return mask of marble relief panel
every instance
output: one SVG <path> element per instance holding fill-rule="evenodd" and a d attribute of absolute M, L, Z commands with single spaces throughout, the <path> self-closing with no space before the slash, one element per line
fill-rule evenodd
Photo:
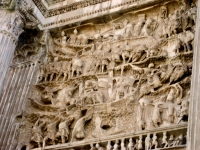
<path fill-rule="evenodd" d="M 194 28 L 196 21 L 196 6 L 171 2 L 166 5 L 162 5 L 135 13 L 130 12 L 111 22 L 104 24 L 90 24 L 82 25 L 68 29 L 64 29 L 58 33 L 51 33 L 50 37 L 46 32 L 43 40 L 46 46 L 47 58 L 39 67 L 38 81 L 29 97 L 28 110 L 26 111 L 25 122 L 32 125 L 31 136 L 28 141 L 31 148 L 43 147 L 75 142 L 92 140 L 98 138 L 103 138 L 123 134 L 134 133 L 138 134 L 138 139 L 134 139 L 135 144 L 138 144 L 136 149 L 143 149 L 171 147 L 185 144 L 186 131 L 181 131 L 175 135 L 170 135 L 165 132 L 156 134 L 150 131 L 156 131 L 160 128 L 168 129 L 187 124 L 188 116 L 191 71 L 192 67 L 193 44 L 194 36 Z M 131 149 L 131 144 L 132 140 L 125 136 L 126 139 L 109 143 L 107 143 L 107 149 L 118 149 L 118 147 Z M 91 148 L 95 147 L 100 150 L 100 145 L 92 143 Z M 142 136 L 139 133 L 150 132 Z M 159 141 L 157 135 L 164 140 Z M 101 147 L 106 149 L 106 144 Z M 32 120 L 26 119 L 31 116 Z"/>

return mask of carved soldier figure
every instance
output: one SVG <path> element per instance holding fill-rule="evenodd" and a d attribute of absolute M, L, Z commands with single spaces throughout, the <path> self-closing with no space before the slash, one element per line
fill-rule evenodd
<path fill-rule="evenodd" d="M 133 35 L 134 27 L 135 24 L 131 22 L 130 22 L 126 19 L 123 24 L 124 25 L 125 33 L 125 37 L 128 38 L 129 38 Z"/>
<path fill-rule="evenodd" d="M 61 33 L 61 44 L 64 45 L 67 43 L 67 37 L 65 36 L 65 32 L 63 30 Z"/>
<path fill-rule="evenodd" d="M 44 137 L 43 142 L 43 148 L 44 148 L 46 144 L 46 140 L 49 139 L 53 142 L 53 145 L 57 144 L 55 142 L 55 136 L 57 131 L 56 127 L 58 122 L 58 120 L 51 122 L 50 123 L 50 119 L 46 124 L 47 135 Z"/>
<path fill-rule="evenodd" d="M 72 60 L 72 76 L 70 77 L 74 77 L 75 76 L 75 72 L 77 76 L 81 76 L 79 75 L 82 74 L 83 61 L 78 57 L 78 52 L 76 55 Z"/>
<path fill-rule="evenodd" d="M 71 34 L 69 39 L 70 40 L 68 40 L 70 44 L 76 44 L 77 40 L 77 34 L 78 32 L 76 28 L 73 32 L 72 36 Z"/>
<path fill-rule="evenodd" d="M 40 125 L 39 121 L 40 123 L 40 119 L 38 119 L 32 129 L 32 134 L 33 134 L 31 138 L 31 140 L 35 141 L 36 143 L 37 141 L 38 147 L 41 147 L 42 139 L 43 141 L 42 132 L 42 128 L 45 124 L 45 122 L 41 123 Z"/>
<path fill-rule="evenodd" d="M 67 120 L 60 122 L 58 126 L 58 131 L 55 137 L 57 137 L 61 136 L 62 143 L 65 143 L 68 139 L 69 141 L 69 126 L 74 119 L 73 117 L 69 117 L 68 119 L 67 117 Z"/>

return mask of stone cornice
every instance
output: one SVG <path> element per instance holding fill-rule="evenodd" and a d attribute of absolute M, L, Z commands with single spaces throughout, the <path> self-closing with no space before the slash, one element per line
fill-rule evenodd
<path fill-rule="evenodd" d="M 34 3 L 41 12 L 45 18 L 46 18 L 58 15 L 64 13 L 68 12 L 82 8 L 83 8 L 94 5 L 104 2 L 108 1 L 110 0 L 87 0 L 74 3 L 70 4 L 66 6 L 65 4 L 65 6 L 50 10 L 48 10 L 45 6 L 41 1 L 42 0 L 33 0 Z M 136 1 L 138 0 L 133 0 Z"/>
<path fill-rule="evenodd" d="M 112 14 L 119 12 L 123 12 L 124 13 L 129 10 L 137 11 L 139 9 L 144 7 L 145 6 L 149 5 L 149 8 L 151 8 L 157 5 L 161 5 L 163 3 L 167 4 L 168 3 L 175 0 L 150 0 L 146 1 L 142 0 L 130 0 L 130 1 L 123 2 L 125 1 L 119 1 L 115 3 L 108 1 L 106 1 L 102 3 L 94 5 L 95 6 L 90 6 L 90 8 L 84 7 L 86 8 L 80 8 L 71 12 L 67 12 L 69 13 L 58 11 L 57 14 L 59 15 L 54 14 L 55 16 L 47 18 L 44 19 L 46 20 L 40 20 L 40 23 L 39 28 L 42 30 L 54 28 L 59 27 L 66 25 L 71 24 L 78 22 L 80 22 L 94 18 L 103 16 L 108 14 L 112 16 Z M 89 8 L 89 12 L 88 10 Z"/>

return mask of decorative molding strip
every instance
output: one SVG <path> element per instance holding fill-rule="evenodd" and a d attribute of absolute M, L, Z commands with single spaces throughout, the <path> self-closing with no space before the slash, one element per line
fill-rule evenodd
<path fill-rule="evenodd" d="M 0 33 L 6 34 L 12 38 L 15 44 L 17 43 L 18 39 L 18 38 L 9 32 L 5 30 L 0 30 Z"/>
<path fill-rule="evenodd" d="M 37 7 L 41 12 L 45 18 L 46 18 L 58 15 L 64 13 L 68 12 L 82 8 L 88 7 L 89 6 L 98 4 L 103 2 L 110 1 L 108 0 L 87 0 L 79 2 L 74 3 L 67 6 L 62 7 L 57 9 L 50 10 L 48 11 L 47 9 L 41 1 L 42 0 L 33 0 L 33 1 Z"/>

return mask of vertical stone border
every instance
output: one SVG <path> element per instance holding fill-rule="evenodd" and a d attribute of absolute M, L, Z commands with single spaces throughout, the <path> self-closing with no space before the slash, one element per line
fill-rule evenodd
<path fill-rule="evenodd" d="M 193 62 L 192 77 L 191 82 L 190 101 L 189 119 L 188 126 L 188 133 L 187 138 L 188 136 L 187 145 L 187 150 L 200 150 L 200 9 L 199 11 L 200 4 L 200 0 L 198 0 L 197 7 L 197 19 L 195 33 L 194 47 L 193 58 Z"/>

